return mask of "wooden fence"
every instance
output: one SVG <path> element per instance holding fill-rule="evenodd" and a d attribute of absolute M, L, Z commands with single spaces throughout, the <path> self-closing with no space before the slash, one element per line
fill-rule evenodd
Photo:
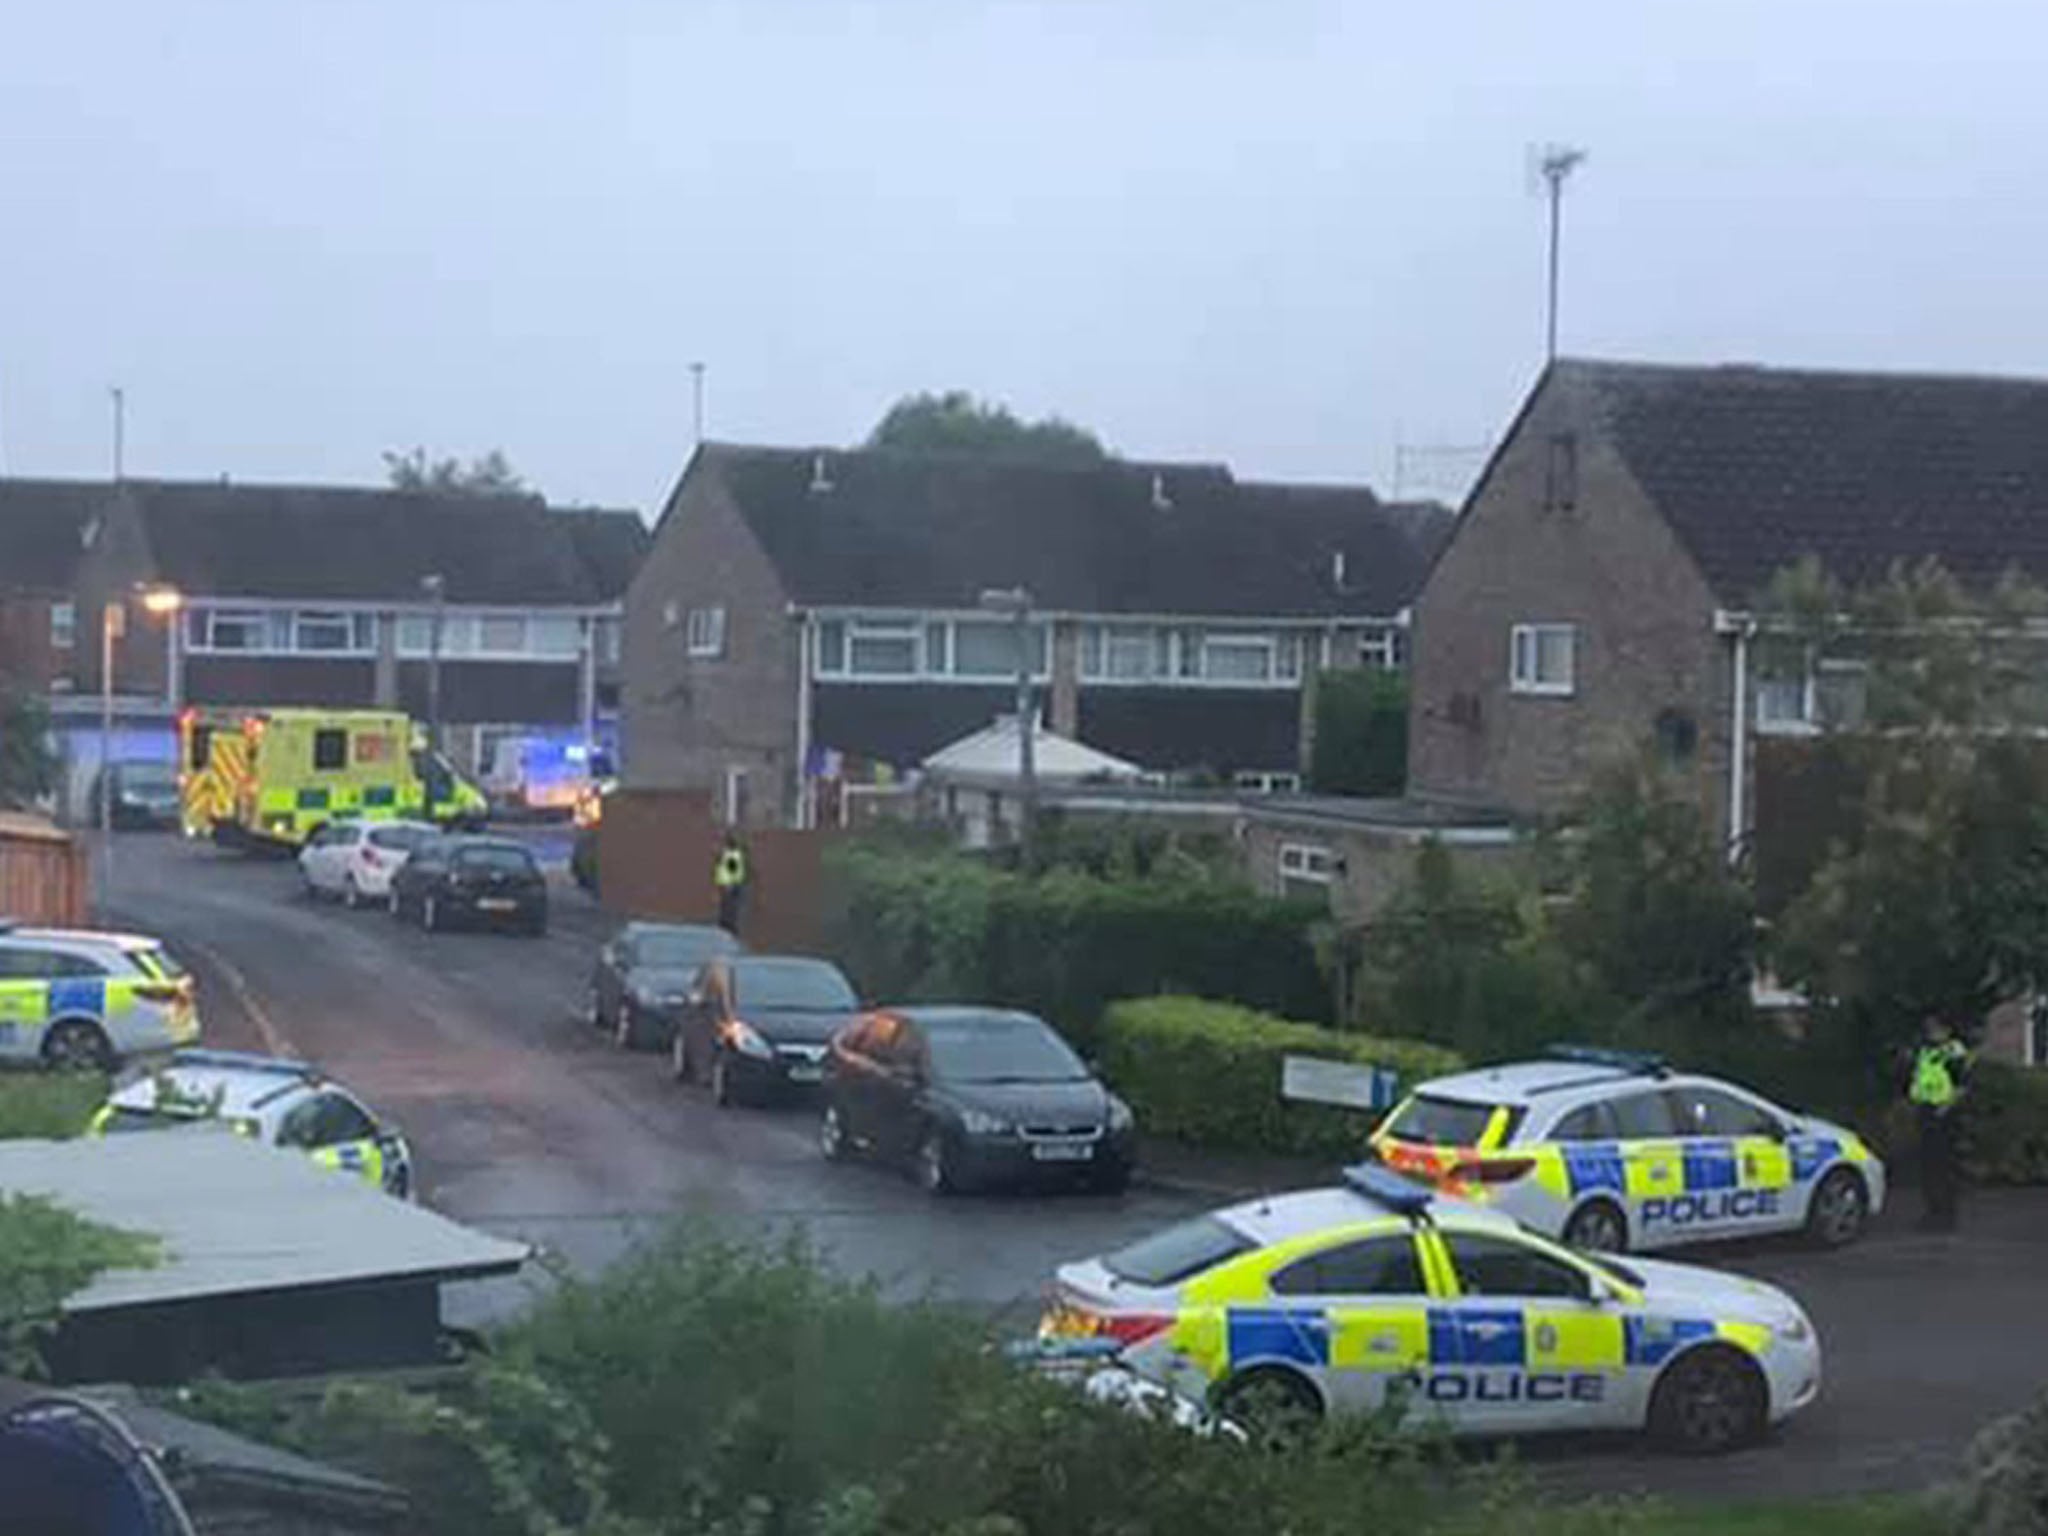
<path fill-rule="evenodd" d="M 0 919 L 48 926 L 82 926 L 87 922 L 90 899 L 88 856 L 84 847 L 67 833 L 38 817 L 0 812 Z"/>

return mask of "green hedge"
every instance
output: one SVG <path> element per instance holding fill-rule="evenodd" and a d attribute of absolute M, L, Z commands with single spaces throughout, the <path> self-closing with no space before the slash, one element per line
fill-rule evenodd
<path fill-rule="evenodd" d="M 0 1075 L 0 1139 L 34 1138 L 63 1140 L 80 1134 L 107 1095 L 109 1081 L 99 1073 L 87 1072 L 55 1074 L 38 1071 L 27 1071 Z"/>
<path fill-rule="evenodd" d="M 1101 1060 L 1105 1074 L 1132 1106 L 1144 1131 L 1199 1145 L 1245 1151 L 1339 1157 L 1359 1153 L 1371 1122 L 1358 1111 L 1281 1100 L 1282 1057 L 1292 1053 L 1391 1068 L 1399 1074 L 1404 1089 L 1421 1080 L 1458 1070 L 1463 1064 L 1453 1052 L 1424 1042 L 1343 1033 L 1225 1003 L 1180 996 L 1160 996 L 1117 1003 L 1108 1010 L 1102 1026 Z"/>
<path fill-rule="evenodd" d="M 2048 1072 L 1992 1061 L 1981 1061 L 1973 1068 L 1962 1110 L 1963 1157 L 1971 1177 L 1985 1183 L 2018 1184 L 2048 1183 Z"/>
<path fill-rule="evenodd" d="M 854 845 L 834 849 L 828 860 L 827 949 L 852 975 L 865 995 L 887 1002 L 966 1000 L 1027 1008 L 1046 1017 L 1083 1048 L 1091 1048 L 1102 1010 L 1116 999 L 1165 992 L 1199 993 L 1313 1019 L 1327 1019 L 1330 1001 L 1308 934 L 1322 906 L 1266 897 L 1235 881 L 1192 877 L 1113 880 L 1067 868 L 1030 877 L 958 855 Z"/>

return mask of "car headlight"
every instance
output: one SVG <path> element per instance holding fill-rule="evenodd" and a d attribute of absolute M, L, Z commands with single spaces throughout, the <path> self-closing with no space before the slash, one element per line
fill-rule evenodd
<path fill-rule="evenodd" d="M 735 1020 L 727 1026 L 726 1041 L 729 1047 L 744 1055 L 765 1060 L 773 1059 L 774 1051 L 768 1042 L 760 1033 L 747 1023 Z"/>
<path fill-rule="evenodd" d="M 1112 1133 L 1130 1130 L 1134 1124 L 1134 1115 L 1128 1104 L 1120 1098 L 1113 1095 L 1108 1100 L 1108 1127 Z"/>
<path fill-rule="evenodd" d="M 1810 1324 L 1804 1315 L 1796 1312 L 1788 1317 L 1779 1319 L 1774 1325 L 1774 1332 L 1780 1337 L 1791 1343 L 1806 1343 L 1812 1338 L 1813 1332 Z"/>
<path fill-rule="evenodd" d="M 962 1126 L 969 1135 L 994 1136 L 1008 1134 L 1012 1128 L 1009 1121 L 1000 1116 L 972 1108 L 964 1108 L 961 1113 Z"/>

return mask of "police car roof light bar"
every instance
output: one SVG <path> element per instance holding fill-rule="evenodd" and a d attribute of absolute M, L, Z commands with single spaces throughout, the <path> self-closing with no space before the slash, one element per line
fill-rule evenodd
<path fill-rule="evenodd" d="M 1662 1056 L 1652 1053 L 1574 1044 L 1553 1044 L 1546 1047 L 1544 1054 L 1549 1059 L 1582 1065 L 1606 1067 L 1637 1075 L 1662 1076 L 1669 1073 L 1671 1067 Z"/>
<path fill-rule="evenodd" d="M 1434 1198 L 1432 1190 L 1381 1164 L 1375 1163 L 1359 1163 L 1343 1167 L 1341 1176 L 1347 1187 L 1374 1200 L 1399 1215 L 1418 1217 L 1426 1214 Z"/>
<path fill-rule="evenodd" d="M 253 1052 L 206 1048 L 190 1048 L 173 1051 L 171 1058 L 172 1066 L 215 1067 L 269 1073 L 297 1078 L 315 1076 L 316 1070 L 310 1063 Z"/>

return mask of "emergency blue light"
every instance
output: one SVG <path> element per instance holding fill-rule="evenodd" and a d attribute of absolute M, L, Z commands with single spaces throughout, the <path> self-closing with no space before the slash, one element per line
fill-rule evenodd
<path fill-rule="evenodd" d="M 1668 1062 L 1657 1054 L 1601 1047 L 1566 1044 L 1553 1044 L 1545 1048 L 1544 1054 L 1549 1059 L 1582 1065 L 1605 1067 L 1633 1074 L 1657 1076 L 1665 1075 L 1670 1069 Z"/>
<path fill-rule="evenodd" d="M 1347 1187 L 1377 1202 L 1397 1214 L 1407 1216 L 1419 1216 L 1427 1211 L 1434 1198 L 1432 1190 L 1379 1163 L 1360 1163 L 1344 1167 L 1340 1174 Z"/>
<path fill-rule="evenodd" d="M 170 1059 L 173 1067 L 206 1067 L 263 1072 L 296 1077 L 310 1076 L 315 1071 L 308 1063 L 251 1052 L 204 1048 L 175 1049 Z"/>

